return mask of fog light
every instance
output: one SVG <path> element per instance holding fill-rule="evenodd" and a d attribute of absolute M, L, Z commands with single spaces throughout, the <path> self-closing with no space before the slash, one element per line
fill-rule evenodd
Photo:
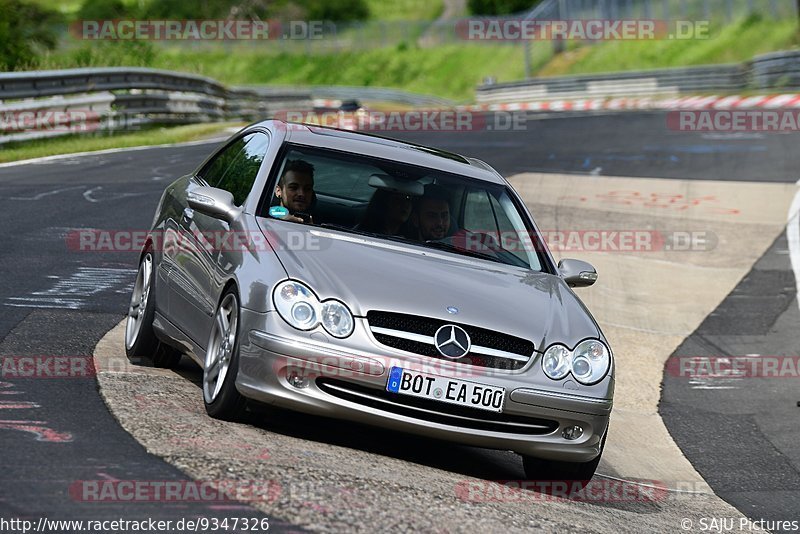
<path fill-rule="evenodd" d="M 287 375 L 287 380 L 289 384 L 296 388 L 301 389 L 305 388 L 309 385 L 309 381 L 306 377 L 302 376 L 296 371 L 290 371 Z"/>
<path fill-rule="evenodd" d="M 583 433 L 583 429 L 579 426 L 576 425 L 565 428 L 561 434 L 563 438 L 569 440 L 574 440 L 580 438 Z"/>

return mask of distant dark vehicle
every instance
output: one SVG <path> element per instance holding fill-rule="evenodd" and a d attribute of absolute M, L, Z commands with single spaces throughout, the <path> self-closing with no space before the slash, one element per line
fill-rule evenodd
<path fill-rule="evenodd" d="M 339 108 L 340 111 L 347 112 L 356 112 L 364 107 L 356 100 L 346 100 L 342 102 Z"/>

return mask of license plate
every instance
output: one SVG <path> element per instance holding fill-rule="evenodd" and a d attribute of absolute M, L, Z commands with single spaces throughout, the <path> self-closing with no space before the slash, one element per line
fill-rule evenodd
<path fill-rule="evenodd" d="M 496 412 L 502 412 L 505 393 L 505 388 L 476 383 L 457 379 L 438 376 L 408 370 L 398 367 L 391 367 L 386 387 L 387 391 L 464 406 Z"/>

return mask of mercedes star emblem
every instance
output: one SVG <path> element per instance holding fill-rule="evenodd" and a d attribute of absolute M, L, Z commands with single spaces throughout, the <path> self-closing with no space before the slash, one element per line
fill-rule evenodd
<path fill-rule="evenodd" d="M 455 359 L 461 358 L 467 354 L 471 347 L 471 341 L 469 336 L 463 328 L 455 325 L 444 325 L 437 330 L 434 337 L 436 349 L 443 355 L 448 358 Z"/>

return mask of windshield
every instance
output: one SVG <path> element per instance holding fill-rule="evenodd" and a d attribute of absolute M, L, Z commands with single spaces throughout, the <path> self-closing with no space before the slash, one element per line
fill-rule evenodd
<path fill-rule="evenodd" d="M 287 144 L 278 161 L 269 202 L 262 211 L 263 216 L 378 238 L 398 241 L 451 253 L 534 270 L 543 270 L 537 251 L 539 240 L 505 185 L 482 181 L 437 170 L 360 155 L 297 145 Z"/>

